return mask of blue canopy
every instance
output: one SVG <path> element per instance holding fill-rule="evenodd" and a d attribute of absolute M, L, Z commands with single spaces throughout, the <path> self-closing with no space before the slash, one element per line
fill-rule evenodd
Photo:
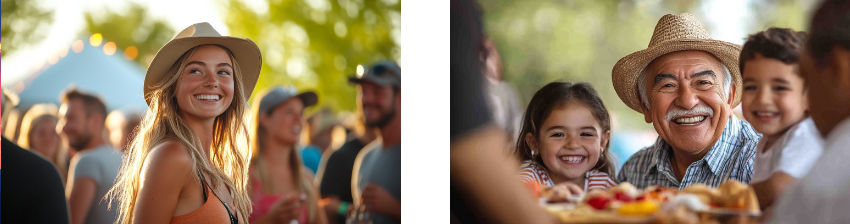
<path fill-rule="evenodd" d="M 17 108 L 28 108 L 35 104 L 42 103 L 53 103 L 58 105 L 60 93 L 66 90 L 72 85 L 78 90 L 98 96 L 103 100 L 109 110 L 126 107 L 125 106 L 147 108 L 143 95 L 143 81 L 146 70 L 134 61 L 125 59 L 122 51 L 118 50 L 112 55 L 106 55 L 103 49 L 104 43 L 97 47 L 85 43 L 83 49 L 79 54 L 69 49 L 67 56 L 59 59 L 57 63 L 41 69 L 17 82 L 10 83 L 12 86 L 22 81 L 25 83 L 25 89 L 19 94 L 20 102 Z"/>

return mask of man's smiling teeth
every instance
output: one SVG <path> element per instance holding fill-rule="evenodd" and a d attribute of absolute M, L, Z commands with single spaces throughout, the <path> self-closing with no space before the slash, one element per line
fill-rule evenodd
<path fill-rule="evenodd" d="M 584 158 L 584 156 L 561 156 L 560 159 L 565 162 L 570 163 L 577 163 L 581 162 Z"/>
<path fill-rule="evenodd" d="M 682 118 L 676 119 L 675 122 L 682 125 L 692 125 L 698 122 L 700 122 L 706 119 L 708 117 L 706 116 L 695 116 L 697 117 Z"/>
<path fill-rule="evenodd" d="M 196 95 L 195 97 L 200 100 L 215 101 L 219 100 L 219 96 L 217 95 Z"/>

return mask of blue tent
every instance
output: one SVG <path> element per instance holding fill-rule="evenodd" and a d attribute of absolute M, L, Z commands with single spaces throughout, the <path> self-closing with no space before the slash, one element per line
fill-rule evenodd
<path fill-rule="evenodd" d="M 69 50 L 68 54 L 53 65 L 47 66 L 17 82 L 13 82 L 10 86 L 14 85 L 20 82 L 24 82 L 25 86 L 24 90 L 19 94 L 20 100 L 18 107 L 24 109 L 39 103 L 53 103 L 58 105 L 60 93 L 68 89 L 72 85 L 77 89 L 84 92 L 95 94 L 105 101 L 108 110 L 126 107 L 136 107 L 147 108 L 143 95 L 143 88 L 145 69 L 135 62 L 124 58 L 123 52 L 118 50 L 112 55 L 106 55 L 103 49 L 104 43 L 97 47 L 85 43 L 80 53 Z"/>

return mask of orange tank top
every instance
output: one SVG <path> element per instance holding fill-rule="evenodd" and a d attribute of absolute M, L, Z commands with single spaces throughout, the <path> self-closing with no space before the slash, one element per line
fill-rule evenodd
<path fill-rule="evenodd" d="M 208 191 L 207 195 L 211 195 L 201 207 L 189 213 L 182 215 L 173 217 L 171 220 L 171 224 L 192 224 L 199 223 L 222 224 L 229 224 L 230 220 L 226 209 L 223 204 L 216 200 L 209 189 L 210 188 L 204 188 Z"/>
<path fill-rule="evenodd" d="M 234 223 L 237 221 L 229 219 L 231 214 L 225 206 L 224 208 L 224 204 L 212 190 L 212 187 L 206 187 L 206 181 L 200 170 L 198 170 L 198 174 L 201 178 L 201 185 L 204 189 L 204 197 L 207 201 L 199 208 L 194 211 L 182 215 L 171 217 L 171 224 L 179 224 L 204 223 L 225 224 Z M 239 215 L 234 212 L 234 216 Z M 219 200 L 213 200 L 213 197 L 217 199 Z"/>

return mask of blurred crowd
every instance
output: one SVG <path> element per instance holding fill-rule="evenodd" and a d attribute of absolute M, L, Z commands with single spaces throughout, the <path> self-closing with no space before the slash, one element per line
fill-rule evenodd
<path fill-rule="evenodd" d="M 350 81 L 358 90 L 356 113 L 334 113 L 326 107 L 305 116 L 304 110 L 314 105 L 321 98 L 314 91 L 298 92 L 293 86 L 275 86 L 258 93 L 251 112 L 250 133 L 252 154 L 248 185 L 255 212 L 245 217 L 255 223 L 400 223 L 400 67 L 392 61 L 381 61 L 365 68 L 363 73 L 351 76 Z M 20 202 L 40 208 L 36 210 L 27 210 L 27 205 L 4 209 L 4 221 L 36 223 L 112 223 L 118 220 L 118 201 L 107 199 L 107 194 L 114 184 L 143 120 L 151 112 L 138 108 L 128 107 L 107 111 L 108 106 L 98 96 L 106 93 L 87 92 L 73 87 L 62 92 L 60 105 L 45 103 L 26 108 L 16 108 L 17 96 L 3 88 L 2 122 L 3 147 L 7 162 L 5 188 L 11 191 L 38 186 L 24 194 L 4 196 L 4 203 Z"/>

